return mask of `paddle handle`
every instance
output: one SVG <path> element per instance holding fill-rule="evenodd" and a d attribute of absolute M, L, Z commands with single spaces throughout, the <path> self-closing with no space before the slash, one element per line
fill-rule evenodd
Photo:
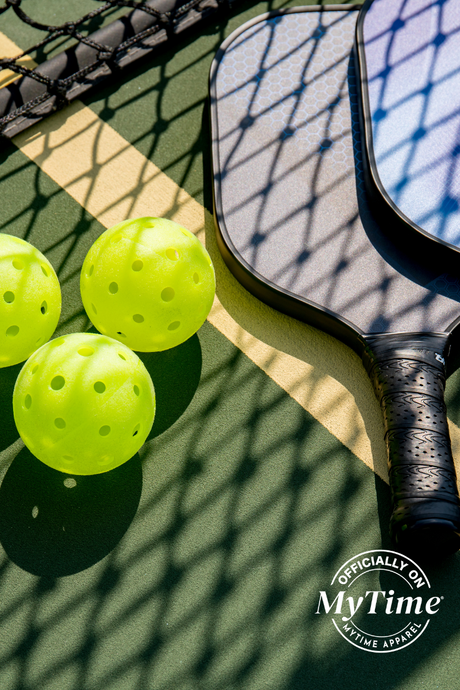
<path fill-rule="evenodd" d="M 389 476 L 392 498 L 392 513 L 390 521 L 390 533 L 396 545 L 402 550 L 424 558 L 439 557 L 460 549 L 460 501 L 448 427 L 444 397 L 446 377 L 445 361 L 449 346 L 447 334 L 412 333 L 392 335 L 386 334 L 366 337 L 366 348 L 363 359 L 384 415 L 385 437 L 388 452 Z"/>

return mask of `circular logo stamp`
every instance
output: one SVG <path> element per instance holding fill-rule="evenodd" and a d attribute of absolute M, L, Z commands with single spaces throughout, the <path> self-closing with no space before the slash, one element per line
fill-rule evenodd
<path fill-rule="evenodd" d="M 328 589 L 320 592 L 316 614 L 328 616 L 339 633 L 351 644 L 367 652 L 388 653 L 403 649 L 417 640 L 426 629 L 433 615 L 438 613 L 443 596 L 433 596 L 429 580 L 418 564 L 402 554 L 388 550 L 374 550 L 362 553 L 347 561 L 334 575 Z"/>

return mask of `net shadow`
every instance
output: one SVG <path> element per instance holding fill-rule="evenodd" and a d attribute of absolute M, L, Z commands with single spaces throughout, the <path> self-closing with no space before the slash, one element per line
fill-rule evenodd
<path fill-rule="evenodd" d="M 230 46 L 215 71 L 218 127 L 218 181 L 222 220 L 234 249 L 246 267 L 284 294 L 330 311 L 355 325 L 365 333 L 393 331 L 444 330 L 457 316 L 457 304 L 444 302 L 437 297 L 441 293 L 458 304 L 458 286 L 453 275 L 442 285 L 435 267 L 421 266 L 401 251 L 394 252 L 394 245 L 380 232 L 379 243 L 369 244 L 365 232 L 375 238 L 379 234 L 363 195 L 363 174 L 359 142 L 356 84 L 347 32 L 350 15 L 331 12 L 320 16 L 317 27 L 302 31 L 291 20 L 290 33 L 299 32 L 290 43 L 283 43 L 283 23 L 289 22 L 289 15 L 274 18 L 251 28 Z M 359 197 L 360 215 L 352 198 Z M 356 190 L 352 182 L 356 165 Z M 414 288 L 414 282 L 429 290 Z M 355 157 L 348 155 L 354 145 Z"/>
<path fill-rule="evenodd" d="M 459 209 L 458 194 L 455 183 L 459 145 L 458 102 L 449 95 L 455 93 L 459 75 L 459 68 L 456 57 L 459 38 L 459 24 L 456 6 L 448 2 L 432 2 L 421 5 L 405 0 L 397 0 L 385 7 L 385 16 L 379 17 L 380 2 L 374 4 L 365 20 L 365 52 L 368 65 L 368 79 L 374 150 L 377 168 L 383 187 L 396 206 L 414 223 L 433 236 L 455 245 L 459 241 L 457 226 Z"/>
<path fill-rule="evenodd" d="M 397 687 L 430 660 L 443 655 L 444 646 L 458 636 L 458 624 L 454 617 L 421 643 L 420 654 L 403 654 L 391 664 L 365 657 L 327 629 L 315 614 L 319 591 L 349 556 L 380 544 L 381 526 L 377 520 L 374 474 L 212 326 L 205 324 L 198 336 L 202 359 L 200 385 L 193 396 L 186 385 L 176 422 L 163 419 L 162 433 L 151 439 L 141 451 L 143 487 L 136 513 L 122 539 L 86 570 L 56 578 L 51 571 L 32 576 L 1 553 L 0 583 L 5 593 L 0 618 L 3 630 L 13 631 L 3 638 L 0 668 L 4 685 L 12 690 L 57 685 L 64 690 L 110 690 L 116 686 L 133 690 L 272 688 L 278 690 L 330 688 L 368 678 L 378 689 Z M 81 209 L 41 173 L 39 190 L 51 200 L 36 213 L 29 235 L 60 268 L 69 305 L 60 327 L 60 334 L 86 325 L 77 293 L 78 268 L 89 246 L 103 229 L 92 217 L 85 233 L 73 234 L 82 217 Z M 191 140 L 198 142 L 191 158 L 186 150 L 174 150 L 164 131 L 148 132 L 158 112 L 169 123 L 169 108 L 181 109 L 168 86 L 175 77 L 169 73 L 162 81 L 162 106 L 140 129 L 135 143 L 161 157 L 169 146 L 169 171 L 199 196 L 203 193 L 200 164 L 202 100 L 196 98 L 196 110 L 184 112 L 184 131 L 190 126 Z M 35 167 L 18 154 L 2 169 L 4 194 L 11 199 L 11 230 L 22 234 L 34 194 Z M 457 558 L 430 576 L 450 607 L 457 606 Z M 119 112 L 117 102 L 124 95 L 105 93 L 99 106 Z M 22 508 L 21 486 L 23 454 L 18 461 L 15 493 Z M 188 385 L 197 377 L 196 339 L 186 361 L 194 366 Z M 21 519 L 14 536 L 26 549 L 26 522 Z M 3 530 L 14 530 L 15 507 L 13 500 Z M 103 519 L 115 514 L 114 527 L 121 522 L 115 501 Z M 20 209 L 11 182 L 25 190 Z M 83 543 L 80 564 L 85 564 L 92 547 Z M 322 390 L 325 378 L 317 378 L 310 393 Z M 201 69 L 200 89 L 206 90 L 205 68 Z M 54 496 L 57 514 L 66 507 Z M 26 514 L 30 522 L 37 520 L 32 514 L 34 503 Z M 204 54 L 210 58 L 216 40 Z M 131 101 L 127 112 L 142 101 Z M 120 487 L 120 504 L 126 500 Z"/>

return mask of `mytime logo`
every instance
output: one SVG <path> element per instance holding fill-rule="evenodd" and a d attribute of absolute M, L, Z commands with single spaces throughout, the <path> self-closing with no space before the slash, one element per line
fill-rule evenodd
<path fill-rule="evenodd" d="M 365 651 L 376 653 L 386 653 L 403 649 L 417 640 L 426 629 L 432 616 L 438 612 L 443 596 L 433 596 L 429 580 L 418 564 L 399 553 L 387 550 L 375 550 L 362 553 L 347 561 L 335 574 L 327 591 L 320 591 L 316 614 L 329 616 L 337 630 L 349 643 Z"/>

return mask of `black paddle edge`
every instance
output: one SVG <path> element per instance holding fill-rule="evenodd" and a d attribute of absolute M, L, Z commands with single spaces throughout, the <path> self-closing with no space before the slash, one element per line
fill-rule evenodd
<path fill-rule="evenodd" d="M 360 114 L 360 126 L 362 142 L 361 146 L 363 154 L 364 181 L 369 203 L 376 213 L 384 219 L 384 225 L 390 237 L 399 236 L 399 243 L 403 240 L 413 243 L 413 251 L 431 256 L 434 262 L 452 267 L 457 263 L 457 271 L 452 271 L 454 275 L 458 270 L 458 263 L 460 248 L 445 241 L 431 235 L 404 215 L 388 195 L 380 179 L 378 172 L 374 154 L 372 130 L 372 119 L 368 94 L 368 77 L 363 34 L 365 16 L 374 0 L 365 0 L 360 11 L 357 22 L 354 51 L 355 66 L 357 79 L 358 103 Z"/>
<path fill-rule="evenodd" d="M 216 54 L 211 65 L 209 79 L 209 113 L 212 137 L 211 155 L 212 163 L 213 211 L 216 230 L 217 243 L 225 263 L 240 284 L 258 299 L 274 309 L 331 335 L 347 345 L 361 357 L 365 348 L 364 334 L 358 327 L 339 315 L 276 285 L 262 276 L 247 263 L 233 243 L 227 229 L 222 209 L 221 190 L 221 168 L 219 163 L 217 103 L 216 88 L 216 78 L 220 62 L 230 45 L 243 33 L 252 26 L 272 18 L 289 14 L 307 12 L 358 11 L 362 5 L 345 4 L 341 5 L 308 6 L 296 7 L 265 13 L 246 22 L 232 33 L 221 45 Z"/>

